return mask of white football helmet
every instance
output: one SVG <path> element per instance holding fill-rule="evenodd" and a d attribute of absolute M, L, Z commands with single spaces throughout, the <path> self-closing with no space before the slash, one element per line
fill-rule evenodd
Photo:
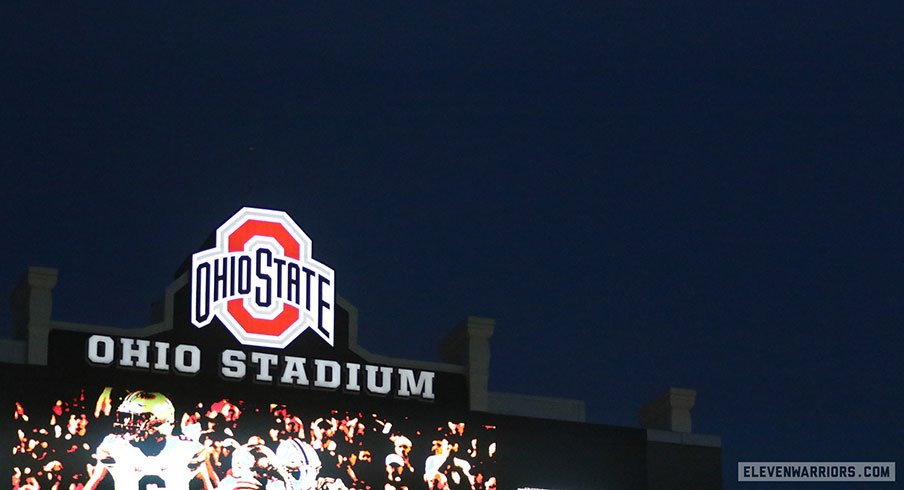
<path fill-rule="evenodd" d="M 172 434 L 175 421 L 175 410 L 171 401 L 160 392 L 136 391 L 129 394 L 118 407 L 114 427 L 131 440 L 143 441 L 152 436 L 167 436 Z"/>
<path fill-rule="evenodd" d="M 291 475 L 294 480 L 294 489 L 303 490 L 315 489 L 317 485 L 317 480 L 321 467 L 321 462 L 316 450 L 308 443 L 296 438 L 282 440 L 276 450 L 276 456 Z"/>
<path fill-rule="evenodd" d="M 263 444 L 249 443 L 236 448 L 233 452 L 231 465 L 233 477 L 241 479 L 254 479 L 267 488 L 275 488 L 270 486 L 273 482 L 282 482 L 284 488 L 289 488 L 290 475 L 283 466 L 274 452 Z"/>

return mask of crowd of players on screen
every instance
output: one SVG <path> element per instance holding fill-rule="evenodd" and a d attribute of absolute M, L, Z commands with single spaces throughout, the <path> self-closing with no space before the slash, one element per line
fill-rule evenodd
<path fill-rule="evenodd" d="M 178 414 L 172 402 L 162 393 L 138 390 L 117 395 L 108 387 L 95 398 L 86 396 L 85 390 L 71 400 L 56 402 L 48 411 L 17 402 L 14 417 L 18 436 L 13 446 L 12 490 L 90 490 L 108 488 L 119 490 L 193 489 L 216 490 L 312 490 L 316 489 L 429 490 L 457 489 L 496 490 L 494 427 L 447 421 L 421 428 L 406 417 L 394 422 L 379 416 L 333 410 L 305 422 L 295 410 L 279 403 L 257 408 L 240 401 L 222 399 L 208 404 L 200 403 Z"/>

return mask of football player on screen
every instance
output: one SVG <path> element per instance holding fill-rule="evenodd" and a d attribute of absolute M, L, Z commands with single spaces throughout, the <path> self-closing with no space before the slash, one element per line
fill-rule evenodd
<path fill-rule="evenodd" d="M 329 477 L 319 477 L 321 467 L 321 460 L 316 450 L 308 443 L 296 438 L 292 438 L 281 441 L 276 452 L 277 458 L 291 475 L 290 485 L 285 490 L 347 490 L 342 480 Z"/>
<path fill-rule="evenodd" d="M 263 440 L 255 436 L 249 443 L 239 446 L 232 452 L 231 463 L 231 468 L 225 478 L 221 479 L 218 490 L 280 490 L 291 489 L 286 485 L 292 479 L 288 472 L 280 462 L 274 452 L 263 444 Z"/>
<path fill-rule="evenodd" d="M 433 441 L 433 448 L 434 454 L 428 457 L 425 462 L 425 468 L 424 479 L 427 483 L 430 490 L 445 490 L 472 489 L 474 485 L 474 478 L 471 472 L 472 464 L 458 456 L 458 444 L 450 444 L 447 437 Z"/>
<path fill-rule="evenodd" d="M 253 442 L 240 446 L 233 452 L 231 469 L 228 475 L 221 480 L 218 490 L 346 490 L 346 486 L 338 479 L 318 477 L 321 466 L 317 452 L 311 445 L 296 438 L 282 440 L 275 453 L 260 442 Z"/>
<path fill-rule="evenodd" d="M 94 455 L 97 463 L 84 490 L 95 490 L 109 474 L 117 490 L 187 489 L 195 478 L 202 489 L 209 490 L 213 489 L 205 469 L 205 447 L 198 442 L 172 434 L 175 421 L 175 410 L 171 401 L 160 392 L 136 391 L 127 395 L 117 410 L 113 433 L 107 435 L 98 446 Z"/>

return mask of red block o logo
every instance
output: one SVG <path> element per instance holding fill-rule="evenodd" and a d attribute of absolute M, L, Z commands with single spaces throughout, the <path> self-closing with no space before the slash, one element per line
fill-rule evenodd
<path fill-rule="evenodd" d="M 216 247 L 192 255 L 192 323 L 201 329 L 217 317 L 243 345 L 283 348 L 309 327 L 329 344 L 333 345 L 334 278 L 332 269 L 311 258 L 311 240 L 285 212 L 244 207 L 218 229 Z"/>

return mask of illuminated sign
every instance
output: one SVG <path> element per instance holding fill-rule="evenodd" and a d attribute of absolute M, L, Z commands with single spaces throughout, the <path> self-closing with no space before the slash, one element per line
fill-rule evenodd
<path fill-rule="evenodd" d="M 426 401 L 434 400 L 434 372 L 396 367 L 274 354 L 266 352 L 246 352 L 227 348 L 220 353 L 218 374 L 223 380 L 240 381 L 248 378 L 259 384 L 275 384 L 297 388 L 309 388 L 384 396 L 389 395 L 400 398 L 413 398 Z M 92 365 L 105 367 L 109 366 L 158 373 L 175 373 L 191 376 L 199 375 L 202 365 L 202 351 L 198 346 L 124 337 L 115 339 L 109 336 L 96 334 L 88 337 L 86 357 Z"/>
<path fill-rule="evenodd" d="M 196 253 L 192 256 L 191 315 L 192 323 L 200 329 L 217 317 L 243 345 L 283 349 L 305 330 L 311 329 L 330 345 L 334 345 L 334 271 L 311 257 L 311 241 L 296 223 L 284 212 L 245 207 L 217 229 L 215 248 Z"/>
<path fill-rule="evenodd" d="M 334 271 L 312 258 L 311 240 L 285 212 L 244 207 L 216 230 L 214 247 L 192 255 L 189 287 L 176 290 L 175 295 L 189 294 L 190 322 L 195 328 L 147 339 L 93 335 L 86 340 L 86 359 L 91 367 L 110 367 L 155 374 L 175 374 L 191 377 L 199 376 L 232 382 L 246 381 L 261 384 L 434 402 L 436 373 L 432 371 L 368 363 L 360 356 L 350 356 L 344 345 L 337 345 Z M 221 343 L 217 353 L 197 329 L 219 322 L 243 345 L 278 349 L 282 352 L 239 349 Z M 321 359 L 318 349 L 306 349 L 304 358 L 287 348 L 301 334 L 309 328 L 329 345 L 330 354 Z M 339 339 L 348 339 L 344 322 L 340 328 Z"/>
<path fill-rule="evenodd" d="M 185 389 L 101 384 L 57 384 L 44 390 L 17 392 L 0 423 L 0 439 L 7 459 L 2 460 L 13 490 L 64 488 L 135 490 L 224 490 L 401 489 L 420 490 L 450 488 L 491 489 L 498 476 L 497 426 L 478 417 L 434 411 L 409 411 L 392 407 L 360 407 L 281 396 L 277 393 L 244 393 L 212 386 Z"/>
<path fill-rule="evenodd" d="M 155 313 L 154 323 L 139 331 L 50 321 L 49 301 L 34 301 L 50 293 L 24 281 L 16 297 L 32 298 L 25 307 L 14 302 L 18 318 L 27 318 L 27 337 L 5 344 L 21 346 L 19 360 L 0 354 L 0 405 L 8 414 L 0 419 L 0 469 L 10 478 L 11 490 L 58 489 L 109 490 L 312 490 L 333 489 L 416 490 L 528 490 L 721 488 L 719 447 L 689 445 L 641 428 L 603 426 L 484 412 L 493 403 L 513 413 L 523 397 L 489 393 L 485 385 L 488 335 L 492 329 L 470 319 L 452 333 L 443 351 L 464 364 L 401 360 L 371 354 L 357 344 L 357 314 L 352 305 L 336 299 L 334 271 L 312 258 L 311 241 L 286 213 L 244 207 L 216 230 L 215 241 L 183 263 Z M 529 413 L 554 404 L 524 397 Z"/>

